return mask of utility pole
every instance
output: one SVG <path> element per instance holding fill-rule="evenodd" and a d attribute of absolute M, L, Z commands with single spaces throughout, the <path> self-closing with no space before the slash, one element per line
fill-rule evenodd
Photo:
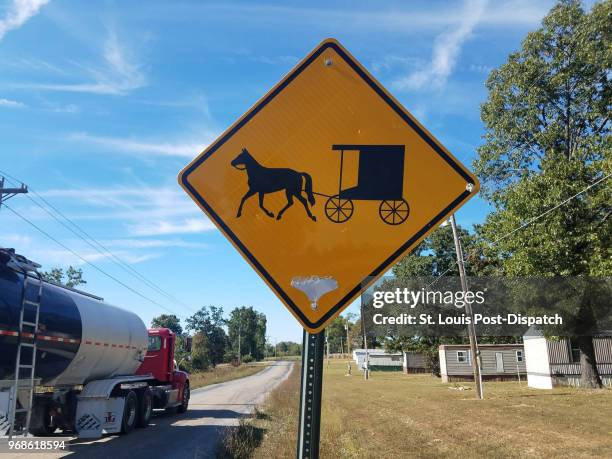
<path fill-rule="evenodd" d="M 470 301 L 466 303 L 466 311 L 470 320 L 468 327 L 468 331 L 470 344 L 471 362 L 476 389 L 477 398 L 482 400 L 484 397 L 483 392 L 480 362 L 480 357 L 474 323 L 474 319 Z M 459 237 L 454 213 L 450 218 L 456 251 L 457 262 L 461 281 L 461 286 L 464 293 L 468 291 L 467 281 L 463 257 L 463 251 Z"/>
<path fill-rule="evenodd" d="M 347 351 L 348 357 L 350 360 L 350 346 L 349 331 L 348 318 L 347 321 L 345 325 L 346 333 Z"/>
<path fill-rule="evenodd" d="M 365 351 L 364 370 L 364 379 L 367 380 L 369 379 L 369 357 L 368 352 L 367 339 L 365 323 L 365 317 L 363 313 L 363 303 L 362 301 L 361 310 L 361 318 L 363 334 L 364 346 Z"/>
<path fill-rule="evenodd" d="M 23 194 L 28 193 L 27 187 L 22 183 L 19 188 L 4 188 L 5 181 L 4 177 L 0 176 L 0 210 L 3 202 L 18 194 Z"/>
<path fill-rule="evenodd" d="M 238 350 L 238 358 L 239 366 L 241 363 L 241 324 L 239 321 L 239 331 Z"/>

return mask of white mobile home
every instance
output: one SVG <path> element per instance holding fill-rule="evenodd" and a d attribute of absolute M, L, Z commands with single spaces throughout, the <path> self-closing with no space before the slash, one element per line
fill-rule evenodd
<path fill-rule="evenodd" d="M 503 380 L 524 378 L 526 374 L 525 357 L 523 344 L 483 344 L 478 346 L 480 354 L 482 379 L 487 380 Z M 439 345 L 440 369 L 442 382 L 473 380 L 471 351 L 468 344 Z"/>
<path fill-rule="evenodd" d="M 403 356 L 401 352 L 386 352 L 385 350 L 375 349 L 367 350 L 368 358 L 368 366 L 371 371 L 401 371 L 402 369 Z M 353 359 L 356 363 L 359 370 L 363 370 L 366 356 L 366 349 L 357 349 L 353 351 Z"/>
<path fill-rule="evenodd" d="M 544 389 L 550 389 L 558 385 L 565 385 L 578 386 L 580 382 L 580 351 L 572 340 L 565 338 L 558 340 L 548 340 L 540 333 L 530 328 L 527 334 L 523 337 L 527 362 L 527 378 L 529 387 Z M 603 383 L 608 386 L 612 386 L 612 336 L 593 338 L 596 364 Z"/>

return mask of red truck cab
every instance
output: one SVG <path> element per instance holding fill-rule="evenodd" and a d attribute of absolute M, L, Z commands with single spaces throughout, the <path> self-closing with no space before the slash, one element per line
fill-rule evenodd
<path fill-rule="evenodd" d="M 156 382 L 153 388 L 154 408 L 169 408 L 176 407 L 179 412 L 186 411 L 190 396 L 188 373 L 178 370 L 175 366 L 175 358 L 176 334 L 167 328 L 154 328 L 148 330 L 148 349 L 143 362 L 137 371 L 136 375 L 152 375 Z"/>

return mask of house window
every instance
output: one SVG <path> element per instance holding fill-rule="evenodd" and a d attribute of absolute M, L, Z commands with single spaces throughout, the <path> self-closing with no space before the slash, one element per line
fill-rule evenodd
<path fill-rule="evenodd" d="M 568 340 L 569 354 L 571 363 L 579 363 L 580 361 L 580 350 L 577 344 L 571 340 Z"/>
<path fill-rule="evenodd" d="M 462 351 L 457 351 L 457 362 L 460 363 L 464 363 L 469 362 L 469 351 L 465 351 L 461 350 Z"/>
<path fill-rule="evenodd" d="M 517 350 L 516 353 L 516 362 L 523 362 L 524 358 L 523 355 L 523 351 L 521 350 Z"/>

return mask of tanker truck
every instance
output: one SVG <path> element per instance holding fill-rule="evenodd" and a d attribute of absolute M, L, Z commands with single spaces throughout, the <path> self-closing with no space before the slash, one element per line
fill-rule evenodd
<path fill-rule="evenodd" d="M 164 409 L 181 413 L 187 411 L 190 395 L 188 374 L 177 369 L 174 360 L 176 335 L 168 329 L 148 329 L 135 313 L 105 303 L 102 298 L 42 280 L 38 271 L 39 265 L 17 254 L 11 249 L 0 249 L 0 436 L 26 434 L 49 435 L 58 430 L 75 433 L 81 438 L 98 438 L 105 433 L 128 433 L 136 427 L 147 427 L 154 409 Z"/>

